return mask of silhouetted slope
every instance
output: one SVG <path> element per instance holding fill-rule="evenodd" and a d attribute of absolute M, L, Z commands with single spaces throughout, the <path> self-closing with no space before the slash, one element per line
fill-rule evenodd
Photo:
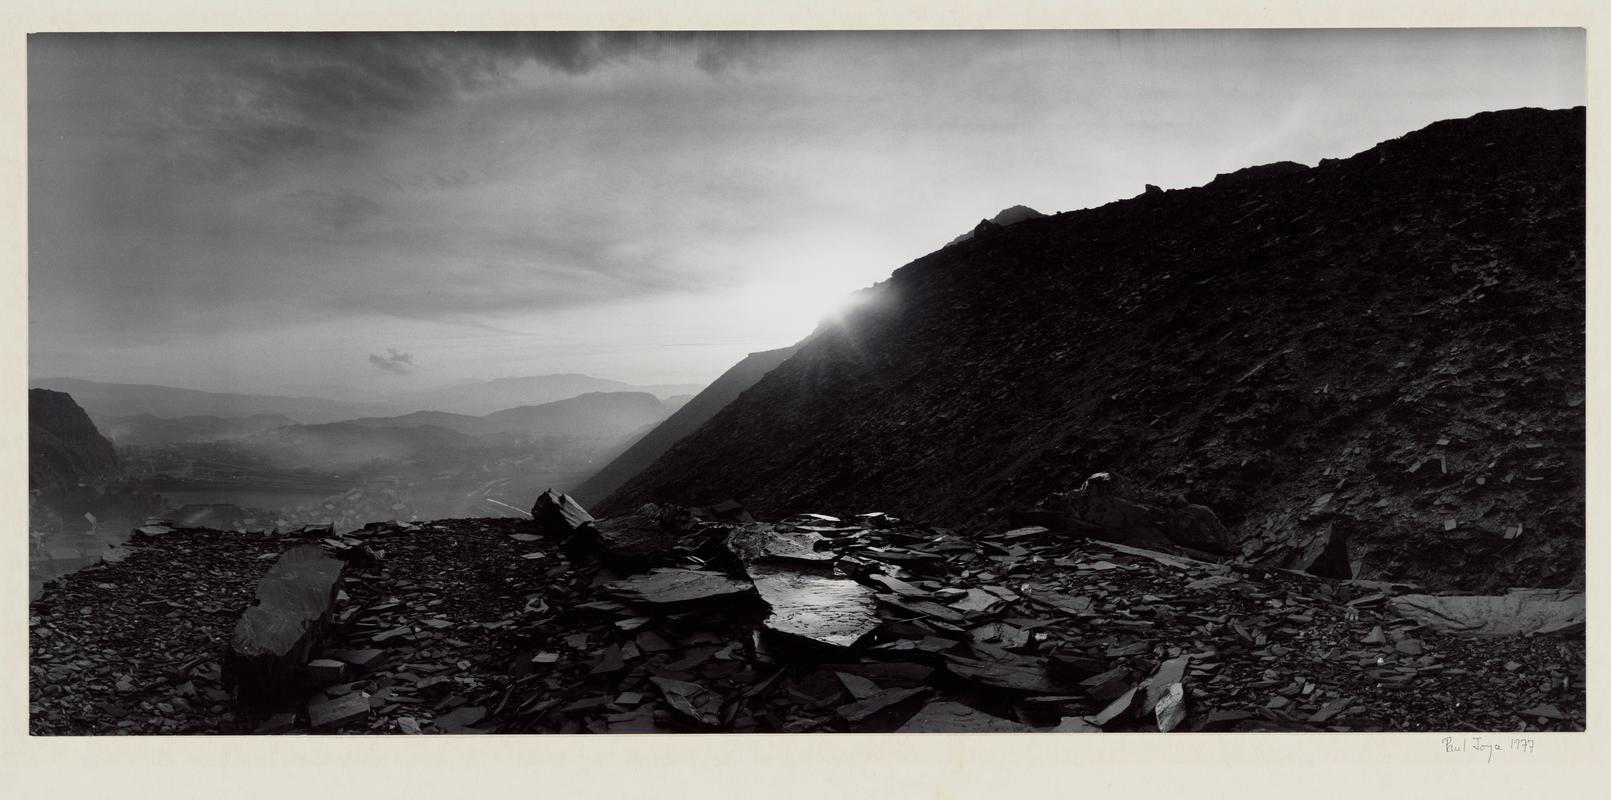
<path fill-rule="evenodd" d="M 118 461 L 112 444 L 101 435 L 86 413 L 69 394 L 43 389 L 30 389 L 29 394 L 29 488 L 44 491 L 64 489 L 113 477 L 118 473 Z"/>
<path fill-rule="evenodd" d="M 1328 530 L 1348 531 L 1361 577 L 1407 577 L 1471 588 L 1582 583 L 1584 447 L 1584 111 L 1513 110 L 1442 122 L 1342 160 L 1239 171 L 1201 188 L 1150 193 L 1101 207 L 1020 222 L 930 254 L 898 270 L 882 291 L 887 299 L 813 335 L 796 354 L 612 495 L 602 510 L 615 513 L 647 500 L 698 504 L 733 496 L 767 517 L 798 511 L 888 511 L 940 522 L 1000 524 L 1000 512 L 1076 486 L 1093 471 L 1116 470 L 1147 491 L 1204 502 L 1221 516 L 1248 555 L 1274 565 Z"/>
<path fill-rule="evenodd" d="M 606 496 L 669 450 L 684 437 L 696 430 L 722 409 L 796 351 L 797 347 L 790 347 L 749 354 L 701 392 L 586 481 L 576 488 L 572 494 L 585 504 L 592 503 Z"/>

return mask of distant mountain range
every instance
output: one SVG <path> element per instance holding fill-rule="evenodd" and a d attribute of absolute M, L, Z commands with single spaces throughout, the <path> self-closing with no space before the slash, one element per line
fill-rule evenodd
<path fill-rule="evenodd" d="M 430 410 L 477 416 L 519 407 L 546 404 L 591 393 L 643 392 L 662 398 L 699 392 L 703 387 L 697 384 L 637 385 L 578 374 L 556 374 L 540 376 L 513 377 L 453 385 L 429 390 L 395 395 L 386 401 L 392 406 L 408 410 Z"/>
<path fill-rule="evenodd" d="M 143 445 L 147 446 L 214 441 L 243 437 L 295 423 L 290 418 L 277 414 L 260 414 L 242 418 L 205 415 L 167 418 L 144 414 L 114 418 L 106 422 L 105 432 L 116 446 Z"/>
<path fill-rule="evenodd" d="M 382 402 L 363 402 L 307 396 L 285 396 L 212 392 L 157 385 L 104 383 L 72 378 L 47 378 L 30 380 L 30 387 L 69 393 L 96 423 L 132 436 L 172 440 L 176 437 L 198 436 L 206 429 L 227 430 L 232 423 L 193 419 L 172 425 L 164 432 L 162 423 L 128 418 L 146 416 L 162 420 L 212 417 L 221 420 L 243 420 L 264 416 L 285 417 L 290 423 L 315 424 L 369 417 L 388 417 L 423 411 L 478 416 L 520 407 L 546 404 L 590 393 L 642 392 L 663 398 L 697 393 L 704 387 L 694 384 L 640 386 L 577 374 L 559 374 L 472 382 L 391 397 Z"/>
<path fill-rule="evenodd" d="M 198 416 L 245 418 L 261 415 L 279 415 L 301 423 L 331 422 L 356 417 L 396 412 L 391 407 L 378 404 L 357 403 L 313 397 L 294 397 L 210 392 L 157 385 L 104 383 L 70 378 L 50 378 L 30 380 L 30 387 L 49 389 L 70 394 L 92 419 L 109 423 L 117 418 L 141 415 L 150 415 L 168 419 Z"/>
<path fill-rule="evenodd" d="M 591 392 L 582 395 L 548 403 L 510 408 L 479 416 L 436 411 L 419 412 L 393 417 L 370 417 L 348 420 L 343 424 L 374 428 L 438 427 L 469 436 L 513 436 L 532 438 L 555 436 L 612 437 L 625 435 L 666 419 L 667 407 L 652 394 L 644 392 Z"/>

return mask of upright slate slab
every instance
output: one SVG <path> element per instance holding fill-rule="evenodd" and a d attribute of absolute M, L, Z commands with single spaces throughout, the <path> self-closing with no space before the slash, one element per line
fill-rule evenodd
<path fill-rule="evenodd" d="M 318 545 L 304 545 L 285 552 L 256 587 L 257 604 L 247 609 L 236 623 L 223 667 L 224 683 L 234 687 L 241 698 L 250 701 L 275 699 L 293 693 L 298 684 L 302 667 L 309 661 L 321 633 L 330 620 L 345 563 L 324 553 Z"/>
<path fill-rule="evenodd" d="M 552 536 L 561 536 L 568 535 L 593 522 L 594 518 L 578 503 L 570 496 L 550 488 L 537 497 L 531 512 L 534 523 L 542 533 Z"/>

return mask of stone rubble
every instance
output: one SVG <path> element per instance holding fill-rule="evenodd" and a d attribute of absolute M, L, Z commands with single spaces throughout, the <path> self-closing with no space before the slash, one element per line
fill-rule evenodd
<path fill-rule="evenodd" d="M 373 524 L 341 534 L 320 527 L 275 535 L 182 529 L 143 539 L 122 562 L 101 564 L 52 583 L 30 609 L 30 729 L 34 733 L 200 733 L 771 732 L 1583 730 L 1586 723 L 1585 648 L 1580 626 L 1493 636 L 1462 635 L 1396 612 L 1415 587 L 1344 580 L 1086 538 L 1036 527 L 960 532 L 885 516 L 800 515 L 772 523 L 743 522 L 746 512 L 650 508 L 629 526 L 670 544 L 663 548 L 613 548 L 589 531 L 611 528 L 606 519 L 531 539 L 536 523 L 507 518 Z M 290 554 L 313 548 L 344 564 L 333 614 L 286 698 L 250 703 L 223 682 L 223 664 L 233 631 L 260 581 Z"/>

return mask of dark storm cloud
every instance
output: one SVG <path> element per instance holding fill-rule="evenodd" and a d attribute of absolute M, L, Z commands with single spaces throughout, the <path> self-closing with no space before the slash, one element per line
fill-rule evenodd
<path fill-rule="evenodd" d="M 377 129 L 405 123 L 410 116 L 507 80 L 519 67 L 532 62 L 569 75 L 582 75 L 608 64 L 643 58 L 685 59 L 710 73 L 755 60 L 757 49 L 747 34 L 622 32 L 618 33 L 503 33 L 110 34 L 37 34 L 29 40 L 36 73 L 70 85 L 39 87 L 47 91 L 70 91 L 82 97 L 140 95 L 143 106 L 135 112 L 107 103 L 100 119 L 76 119 L 78 128 L 120 130 L 139 144 L 134 150 L 148 165 L 155 154 L 163 167 L 210 177 L 229 177 L 239 170 L 276 162 L 309 151 L 349 151 L 364 145 Z M 35 135 L 54 133 L 43 129 L 31 118 Z"/>
<path fill-rule="evenodd" d="M 368 357 L 370 364 L 382 370 L 397 374 L 411 374 L 415 369 L 413 358 L 411 354 L 399 352 L 391 348 L 387 348 L 387 356 L 382 356 L 371 353 Z"/>
<path fill-rule="evenodd" d="M 147 384 L 213 373 L 216 385 L 260 391 L 279 383 L 389 381 L 409 363 L 373 351 L 383 342 L 408 342 L 435 380 L 481 377 L 522 369 L 655 376 L 716 375 L 744 353 L 797 341 L 842 297 L 1014 203 L 1054 212 L 1135 195 L 1145 183 L 1184 188 L 1250 164 L 1344 156 L 1435 120 L 1517 105 L 1582 104 L 1582 32 L 1498 31 L 1073 31 L 534 34 L 52 34 L 31 37 L 28 54 L 29 307 L 31 369 Z"/>

